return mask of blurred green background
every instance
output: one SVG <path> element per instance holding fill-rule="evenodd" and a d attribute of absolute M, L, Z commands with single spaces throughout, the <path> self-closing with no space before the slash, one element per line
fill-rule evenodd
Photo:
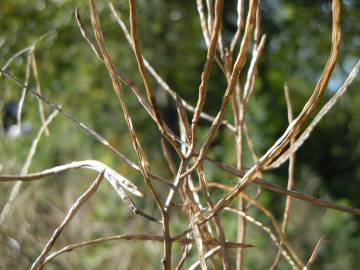
<path fill-rule="evenodd" d="M 74 10 L 78 6 L 86 24 L 90 30 L 89 8 L 87 1 L 60 0 L 1 0 L 0 5 L 0 66 L 4 64 L 11 55 L 32 43 L 44 33 L 57 33 L 43 40 L 35 51 L 43 93 L 47 97 L 106 137 L 119 151 L 136 160 L 118 102 L 105 67 L 96 57 L 81 36 L 74 17 Z M 259 64 L 259 73 L 254 94 L 246 118 L 258 154 L 263 154 L 287 126 L 286 106 L 283 91 L 284 82 L 288 81 L 295 114 L 299 112 L 315 86 L 329 53 L 331 33 L 331 1 L 305 1 L 265 0 L 261 2 L 262 20 L 262 32 L 267 35 L 265 50 Z M 360 91 L 360 81 L 356 80 L 349 91 L 317 127 L 312 136 L 297 153 L 296 168 L 296 190 L 346 205 L 360 208 Z M 138 0 L 139 33 L 144 54 L 160 74 L 184 99 L 194 104 L 206 53 L 197 14 L 195 1 Z M 5 224 L 0 229 L 0 269 L 24 269 L 38 256 L 51 234 L 79 194 L 85 190 L 96 175 L 83 170 L 69 172 L 31 183 L 24 183 Z M 294 201 L 294 212 L 290 219 L 289 239 L 299 251 L 303 258 L 308 258 L 317 240 L 324 235 L 329 238 L 322 247 L 313 269 L 360 269 L 360 218 Z M 160 227 L 131 214 L 107 183 L 103 183 L 99 191 L 64 231 L 55 245 L 56 249 L 73 242 L 122 233 L 160 233 Z M 132 171 L 102 146 L 67 119 L 58 115 L 50 126 L 51 136 L 42 138 L 29 172 L 34 172 L 56 165 L 78 160 L 97 159 L 122 173 L 146 191 L 141 175 Z M 159 243 L 117 241 L 85 248 L 59 256 L 46 269 L 159 269 L 162 247 Z M 326 102 L 343 82 L 360 55 L 360 1 L 346 0 L 343 4 L 343 38 L 340 58 L 322 102 Z M 29 94 L 26 98 L 24 120 L 32 123 L 33 131 L 23 136 L 12 139 L 2 135 L 0 139 L 0 154 L 1 174 L 19 174 L 32 141 L 40 125 L 36 99 Z M 115 63 L 142 87 L 134 56 L 112 15 L 106 1 L 97 1 L 105 39 Z M 129 89 L 125 87 L 126 98 L 137 132 L 156 173 L 171 178 L 161 153 L 159 132 Z M 276 250 L 266 234 L 249 224 L 247 241 L 258 247 L 247 250 L 246 269 L 264 269 L 270 266 Z M 212 145 L 211 156 L 231 164 L 236 164 L 233 134 L 222 128 Z M 219 68 L 214 66 L 210 80 L 205 111 L 213 115 L 217 112 L 226 84 Z M 152 81 L 163 116 L 170 126 L 178 132 L 174 102 L 164 94 L 159 85 Z M 236 3 L 225 0 L 223 29 L 224 43 L 229 44 L 236 29 Z M 21 88 L 8 79 L 0 78 L 0 104 L 19 99 Z M 283 197 L 264 191 L 259 200 L 272 210 L 280 221 L 285 202 Z M 265 174 L 264 178 L 286 187 L 287 167 L 285 163 L 281 168 Z M 223 217 L 228 239 L 236 240 L 236 218 L 226 213 Z M 23 81 L 27 57 L 17 59 L 8 69 Z M 208 167 L 208 178 L 226 183 L 234 182 L 235 178 Z M 133 198 L 137 204 L 148 212 L 158 215 L 150 195 L 143 199 Z M 113 1 L 114 6 L 128 23 L 128 1 Z M 7 200 L 12 184 L 2 183 L 0 189 L 0 207 Z M 175 221 L 174 232 L 180 232 L 186 228 L 180 216 Z M 269 221 L 261 216 L 257 210 L 249 212 L 269 226 Z M 201 121 L 200 138 L 207 131 L 208 123 Z M 246 167 L 252 166 L 251 157 L 246 149 Z M 158 189 L 165 197 L 166 189 L 159 184 Z M 174 258 L 182 253 L 176 244 Z M 278 269 L 289 269 L 283 260 Z M 214 192 L 214 198 L 220 196 L 221 192 Z M 232 115 L 229 110 L 227 117 L 231 121 Z M 47 115 L 52 110 L 46 107 Z M 33 77 L 29 85 L 34 86 Z"/>

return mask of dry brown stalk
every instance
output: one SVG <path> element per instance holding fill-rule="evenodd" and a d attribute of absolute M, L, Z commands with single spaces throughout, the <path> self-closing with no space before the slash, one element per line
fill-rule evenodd
<path fill-rule="evenodd" d="M 169 132 L 164 126 L 164 123 L 160 115 L 159 109 L 156 100 L 155 95 L 150 82 L 148 78 L 147 70 L 145 66 L 141 51 L 137 28 L 137 23 L 136 4 L 134 0 L 129 0 L 130 12 L 130 20 L 131 30 L 132 46 L 137 62 L 140 73 L 145 86 L 146 91 L 148 99 L 155 117 L 156 122 L 159 129 L 163 136 L 173 145 L 174 149 L 178 149 L 178 144 L 173 134 Z"/>
<path fill-rule="evenodd" d="M 162 210 L 162 217 L 164 237 L 164 253 L 163 257 L 162 262 L 164 266 L 164 269 L 171 269 L 171 254 L 172 242 L 170 234 L 170 221 L 169 219 L 171 207 L 173 206 L 173 201 L 181 183 L 180 179 L 180 175 L 186 167 L 186 162 L 182 160 L 180 163 L 179 169 L 176 175 L 174 182 L 174 188 L 170 190 L 169 194 L 165 202 L 164 208 Z"/>
<path fill-rule="evenodd" d="M 241 89 L 240 80 L 238 80 L 235 88 L 235 92 L 232 97 L 232 106 L 234 114 L 236 131 L 235 135 L 236 157 L 237 163 L 236 165 L 238 169 L 243 170 L 244 162 L 243 154 L 244 144 L 244 126 L 246 122 L 245 115 L 249 98 L 251 95 L 255 84 L 257 63 L 262 53 L 264 47 L 266 36 L 264 35 L 259 43 L 260 29 L 259 23 L 260 19 L 260 0 L 256 9 L 256 20 L 254 34 L 254 43 L 252 53 L 252 57 L 248 71 L 244 89 Z M 239 242 L 245 242 L 246 232 L 246 219 L 241 216 L 238 217 L 237 240 Z M 245 262 L 244 250 L 241 249 L 237 250 L 236 269 L 241 270 L 244 268 Z M 239 197 L 238 208 L 242 211 L 246 212 L 248 210 L 244 200 L 241 195 Z M 228 66 L 227 77 L 229 77 L 232 71 Z M 238 15 L 240 15 L 240 11 L 238 9 Z"/>
<path fill-rule="evenodd" d="M 58 237 L 61 233 L 66 225 L 70 222 L 77 213 L 82 206 L 87 202 L 92 195 L 96 192 L 102 181 L 104 176 L 105 170 L 99 174 L 99 175 L 87 191 L 82 194 L 72 206 L 69 210 L 66 216 L 60 226 L 56 229 L 48 242 L 39 256 L 31 266 L 30 270 L 36 270 L 44 268 L 44 261 L 47 255 L 51 249 Z"/>
<path fill-rule="evenodd" d="M 207 89 L 207 85 L 210 75 L 214 58 L 216 51 L 216 47 L 218 39 L 221 23 L 222 18 L 223 0 L 216 0 L 215 5 L 215 14 L 214 27 L 212 27 L 211 36 L 208 47 L 206 60 L 203 71 L 201 75 L 201 82 L 199 88 L 198 100 L 195 109 L 193 117 L 191 123 L 191 148 L 189 155 L 189 157 L 196 141 L 196 127 L 200 118 L 200 115 L 203 109 L 205 102 Z M 208 5 L 208 14 L 211 14 L 212 11 Z M 209 20 L 211 24 L 211 19 L 209 19 Z M 211 18 L 211 15 L 208 16 Z"/>
<path fill-rule="evenodd" d="M 152 111 L 150 105 L 138 86 L 135 83 L 135 82 L 125 75 L 121 70 L 117 69 L 116 72 L 117 77 L 124 83 L 130 87 L 131 88 L 141 104 L 154 120 L 154 116 Z M 82 35 L 84 38 L 88 43 L 97 57 L 102 61 L 104 62 L 104 60 L 101 52 L 99 47 L 86 29 L 82 21 L 78 7 L 75 11 L 75 17 Z"/>
<path fill-rule="evenodd" d="M 210 0 L 206 0 L 207 12 L 207 26 L 209 33 L 212 33 L 213 31 L 213 26 L 214 28 L 213 21 L 213 14 L 212 1 Z"/>

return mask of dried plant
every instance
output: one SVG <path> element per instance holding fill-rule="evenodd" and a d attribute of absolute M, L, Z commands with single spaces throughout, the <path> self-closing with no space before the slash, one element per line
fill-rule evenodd
<path fill-rule="evenodd" d="M 311 95 L 297 116 L 292 111 L 289 88 L 285 83 L 285 94 L 288 111 L 288 127 L 263 156 L 259 157 L 248 130 L 246 114 L 258 74 L 257 69 L 266 41 L 266 36 L 261 34 L 260 23 L 261 13 L 259 0 L 250 0 L 246 17 L 244 18 L 245 6 L 243 0 L 237 0 L 237 30 L 229 45 L 224 43 L 221 29 L 224 0 L 206 1 L 196 0 L 202 33 L 207 47 L 207 52 L 198 90 L 198 97 L 195 107 L 183 99 L 178 91 L 172 89 L 143 55 L 138 32 L 136 2 L 129 0 L 130 14 L 130 31 L 111 3 L 109 7 L 133 51 L 145 90 L 115 65 L 103 35 L 95 0 L 90 0 L 93 35 L 82 21 L 79 8 L 74 14 L 82 35 L 99 59 L 104 63 L 119 101 L 137 159 L 133 161 L 121 153 L 100 134 L 77 119 L 60 106 L 42 96 L 35 52 L 36 43 L 18 52 L 3 65 L 0 74 L 16 82 L 22 89 L 19 101 L 18 124 L 21 125 L 21 113 L 26 94 L 30 93 L 37 98 L 42 125 L 34 141 L 27 160 L 19 175 L 0 175 L 0 182 L 15 182 L 11 195 L 0 216 L 0 227 L 6 220 L 6 216 L 20 188 L 21 182 L 38 180 L 73 169 L 87 168 L 96 171 L 99 175 L 91 186 L 72 206 L 61 224 L 57 228 L 30 269 L 37 270 L 52 262 L 56 257 L 81 247 L 98 244 L 108 241 L 153 241 L 163 243 L 163 256 L 161 260 L 164 269 L 182 269 L 192 253 L 198 257 L 188 269 L 243 269 L 246 258 L 245 248 L 253 247 L 247 235 L 247 227 L 255 225 L 268 234 L 278 251 L 271 269 L 275 269 L 282 256 L 292 269 L 308 269 L 314 261 L 324 239 L 320 239 L 306 263 L 286 235 L 293 198 L 321 207 L 328 208 L 360 216 L 360 209 L 352 208 L 314 197 L 294 190 L 295 154 L 319 122 L 349 87 L 359 71 L 360 61 L 356 65 L 338 92 L 323 106 L 319 108 L 319 104 L 339 56 L 341 36 L 341 0 L 332 0 L 332 33 L 331 50 L 325 67 Z M 125 176 L 98 160 L 73 161 L 35 173 L 27 173 L 42 133 L 50 134 L 47 126 L 58 112 L 89 134 L 130 168 L 141 173 L 147 188 L 158 211 L 154 216 L 146 213 L 134 204 L 131 195 L 142 197 L 146 191 L 142 191 Z M 160 225 L 161 234 L 155 235 L 144 232 L 140 234 L 125 234 L 100 238 L 71 244 L 50 254 L 55 242 L 65 227 L 76 215 L 81 206 L 96 192 L 104 177 L 109 182 L 124 203 L 133 213 L 141 216 L 148 222 L 154 222 Z M 168 167 L 173 176 L 172 180 L 155 173 L 135 127 L 124 96 L 123 84 L 128 86 L 156 125 L 161 135 L 162 151 Z M 207 155 L 221 124 L 232 132 L 236 149 L 236 167 L 211 159 Z M 212 67 L 217 63 L 227 82 L 218 113 L 214 117 L 203 112 Z M 250 184 L 284 195 L 286 203 L 281 222 L 277 220 L 272 212 L 257 201 L 261 188 L 254 197 L 244 191 Z M 175 101 L 180 133 L 176 134 L 165 122 L 160 112 L 151 77 L 156 81 L 164 92 Z M 288 184 L 285 189 L 262 178 L 262 171 L 277 168 L 289 159 Z M 207 179 L 205 162 L 234 176 L 232 182 L 225 184 Z M 11 62 L 23 54 L 27 54 L 25 77 L 23 82 L 7 71 Z M 236 241 L 229 241 L 224 227 L 224 221 L 219 213 L 225 211 L 235 214 L 234 222 L 238 224 Z M 181 234 L 173 235 L 173 218 L 179 211 L 183 212 L 187 225 Z M 205 141 L 200 142 L 197 134 L 200 118 L 211 123 Z M 255 165 L 248 169 L 244 166 L 244 144 L 249 146 Z M 258 208 L 260 215 L 270 220 L 270 227 L 248 212 L 250 207 Z M 175 258 L 172 247 L 175 243 L 183 245 L 184 249 L 181 257 Z M 44 103 L 56 111 L 46 120 L 43 107 Z M 219 201 L 214 201 L 213 188 L 225 192 Z M 224 118 L 228 106 L 233 111 L 234 123 Z M 244 82 L 240 78 L 246 61 L 250 62 Z M 35 91 L 28 85 L 32 70 L 36 86 Z M 160 194 L 155 181 L 167 189 L 168 195 Z M 316 109 L 320 110 L 310 123 L 306 124 Z M 233 201 L 237 201 L 237 207 L 228 207 Z M 228 250 L 237 249 L 236 255 Z M 171 153 L 176 153 L 176 160 Z"/>

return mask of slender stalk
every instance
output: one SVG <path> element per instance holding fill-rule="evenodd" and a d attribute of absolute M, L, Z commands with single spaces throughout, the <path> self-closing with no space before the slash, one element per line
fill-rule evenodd
<path fill-rule="evenodd" d="M 21 175 L 27 175 L 34 156 L 36 152 L 38 144 L 43 133 L 46 129 L 46 128 L 52 121 L 58 113 L 58 111 L 54 110 L 45 121 L 40 128 L 33 141 L 29 151 L 25 162 L 21 170 Z M 2 210 L 0 214 L 0 226 L 4 223 L 6 218 L 15 199 L 20 190 L 22 183 L 21 181 L 17 181 L 13 187 L 11 191 L 10 195 Z"/>
<path fill-rule="evenodd" d="M 140 45 L 137 28 L 137 22 L 136 5 L 135 0 L 129 0 L 130 12 L 131 35 L 132 41 L 132 45 L 133 49 L 141 76 L 144 83 L 148 99 L 151 105 L 152 110 L 154 114 L 157 125 L 160 131 L 165 138 L 172 144 L 175 149 L 178 149 L 178 144 L 173 134 L 166 131 L 168 130 L 164 128 L 164 123 L 160 115 L 160 112 L 156 100 L 153 89 L 150 82 L 141 52 Z"/>
<path fill-rule="evenodd" d="M 283 214 L 282 232 L 285 236 L 287 234 L 287 230 L 289 222 L 292 203 L 292 199 L 289 195 L 286 198 L 285 208 Z M 295 183 L 295 154 L 292 154 L 289 160 L 288 175 L 288 180 L 287 189 L 291 191 L 294 187 Z M 285 83 L 284 90 L 285 97 L 287 106 L 288 116 L 288 121 L 290 124 L 293 120 L 293 112 L 291 100 L 289 91 L 287 83 Z M 278 263 L 280 258 L 281 248 L 280 248 L 278 252 L 274 262 L 271 268 L 271 269 L 275 269 Z M 290 147 L 294 144 L 295 140 L 296 139 L 292 139 L 290 143 Z M 281 245 L 282 247 L 283 241 L 281 241 Z"/>
<path fill-rule="evenodd" d="M 30 53 L 31 57 L 31 63 L 34 77 L 36 86 L 36 92 L 41 95 L 41 87 L 39 75 L 38 71 L 38 67 L 35 55 L 35 46 L 34 46 Z M 45 116 L 44 108 L 43 104 L 41 100 L 38 100 L 38 108 L 41 122 L 44 124 L 46 119 Z M 48 136 L 49 136 L 49 130 L 47 126 L 45 129 L 45 135 Z"/>
<path fill-rule="evenodd" d="M 24 84 L 18 103 L 16 121 L 17 119 L 17 128 L 19 133 L 21 133 L 22 123 L 22 111 L 28 89 L 29 82 L 31 73 L 31 54 L 28 54 L 27 59 L 25 73 L 25 77 Z"/>
<path fill-rule="evenodd" d="M 321 245 L 326 239 L 325 237 L 321 237 L 316 244 L 312 253 L 308 261 L 304 267 L 303 270 L 308 270 L 310 267 L 314 262 L 317 256 L 320 249 Z"/>
<path fill-rule="evenodd" d="M 212 32 L 208 48 L 206 60 L 203 71 L 201 75 L 201 82 L 199 88 L 199 93 L 198 100 L 196 105 L 195 110 L 191 123 L 191 150 L 192 150 L 196 141 L 196 127 L 200 117 L 203 107 L 205 103 L 207 89 L 207 85 L 210 75 L 214 58 L 216 51 L 216 47 L 220 29 L 222 17 L 223 0 L 216 0 L 215 5 L 215 15 L 214 26 L 211 32 Z M 212 11 L 208 9 L 209 15 Z"/>

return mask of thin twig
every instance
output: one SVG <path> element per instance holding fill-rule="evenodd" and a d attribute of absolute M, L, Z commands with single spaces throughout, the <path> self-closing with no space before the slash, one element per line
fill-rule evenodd
<path fill-rule="evenodd" d="M 182 255 L 176 267 L 175 266 L 175 270 L 180 270 L 185 262 L 187 258 L 187 257 L 190 253 L 193 245 L 191 244 L 184 246 L 184 250 Z"/>
<path fill-rule="evenodd" d="M 38 132 L 33 141 L 29 151 L 25 162 L 21 170 L 21 175 L 26 175 L 32 162 L 34 156 L 41 136 L 46 128 L 52 121 L 54 118 L 58 113 L 58 111 L 54 110 L 42 125 L 38 131 Z M 8 199 L 3 208 L 0 215 L 0 226 L 3 224 L 18 193 L 22 184 L 22 182 L 21 181 L 17 181 L 13 187 L 10 194 Z"/>
<path fill-rule="evenodd" d="M 252 95 L 253 92 L 255 87 L 255 83 L 257 75 L 257 70 L 258 60 L 259 56 L 257 55 L 262 54 L 263 47 L 262 49 L 263 44 L 261 44 L 266 37 L 267 36 L 263 35 L 262 36 L 260 40 L 261 30 L 261 10 L 260 3 L 261 5 L 261 0 L 259 0 L 259 2 L 256 13 L 256 20 L 254 34 L 254 43 L 252 53 L 252 62 L 256 62 L 252 68 L 251 65 L 254 63 L 251 63 L 248 71 L 248 75 L 251 74 L 247 79 L 246 84 L 249 84 L 248 89 L 246 89 L 247 94 L 244 99 L 245 99 L 245 105 L 246 107 L 249 102 L 249 100 Z M 244 87 L 247 88 L 247 86 Z"/>
<path fill-rule="evenodd" d="M 246 122 L 244 122 L 243 129 L 243 130 L 247 143 L 248 146 L 254 163 L 256 163 L 258 160 L 259 159 L 255 149 L 255 146 L 252 138 L 249 134 L 249 132 L 248 127 Z"/>
<path fill-rule="evenodd" d="M 282 232 L 285 236 L 287 234 L 287 230 L 290 217 L 290 213 L 292 204 L 291 197 L 287 195 L 286 199 L 285 208 L 283 213 Z M 287 189 L 291 191 L 294 187 L 295 183 L 295 154 L 293 153 L 290 157 L 289 161 L 288 174 L 288 180 Z M 287 83 L 285 83 L 284 88 L 284 93 L 287 106 L 288 118 L 289 125 L 293 120 L 293 113 L 292 104 L 290 96 L 289 89 Z M 276 269 L 277 264 L 279 263 L 281 250 L 279 250 L 277 254 L 273 264 L 270 269 Z M 290 141 L 290 147 L 294 144 L 295 140 L 295 138 Z M 281 240 L 281 247 L 283 243 Z"/>
<path fill-rule="evenodd" d="M 28 54 L 26 67 L 25 72 L 25 78 L 24 82 L 25 86 L 23 88 L 18 102 L 17 111 L 17 128 L 19 133 L 21 133 L 22 123 L 22 113 L 23 107 L 28 89 L 29 82 L 31 70 L 31 54 Z"/>
<path fill-rule="evenodd" d="M 234 50 L 240 36 L 242 26 L 243 22 L 243 18 L 244 2 L 243 0 L 238 0 L 237 3 L 237 29 L 235 33 L 231 42 L 230 48 L 230 52 L 231 54 Z"/>
<path fill-rule="evenodd" d="M 180 129 L 184 131 L 185 139 L 186 142 L 190 142 L 191 140 L 191 127 L 187 117 L 183 102 L 179 96 L 177 94 L 176 96 L 176 106 L 179 118 Z M 186 146 L 185 142 L 184 144 L 183 142 L 182 146 Z M 183 149 L 184 151 L 182 152 L 187 152 Z"/>
<path fill-rule="evenodd" d="M 9 58 L 7 62 L 3 65 L 1 69 L 4 70 L 6 70 L 11 63 L 17 58 L 31 50 L 33 46 L 32 45 L 27 47 L 26 47 L 17 52 Z M 0 72 L 0 78 L 2 74 Z"/>
<path fill-rule="evenodd" d="M 254 76 L 255 76 L 258 63 L 263 51 L 266 39 L 266 35 L 262 35 L 262 37 L 256 49 L 253 54 L 251 61 L 250 66 L 248 70 L 246 82 L 244 88 L 244 101 L 247 105 L 252 92 L 252 90 L 251 86 L 254 85 L 252 82 L 254 80 Z"/>
<path fill-rule="evenodd" d="M 14 54 L 15 55 L 12 55 L 2 67 L 1 69 L 3 70 L 7 70 L 7 69 L 14 60 L 24 54 L 27 53 L 35 48 L 41 41 L 47 37 L 57 34 L 55 32 L 51 32 L 43 35 L 39 38 L 31 45 L 22 49 Z M 2 75 L 0 72 L 0 79 Z"/>
<path fill-rule="evenodd" d="M 291 154 L 296 152 L 303 144 L 309 137 L 313 130 L 322 119 L 330 110 L 338 100 L 349 88 L 353 81 L 356 77 L 359 71 L 360 67 L 360 59 L 355 65 L 345 81 L 342 86 L 338 89 L 336 93 L 322 108 L 313 120 L 308 126 L 305 130 L 292 146 L 277 159 L 266 168 L 271 169 L 276 168 L 283 164 L 291 155 Z"/>
<path fill-rule="evenodd" d="M 220 246 L 218 246 L 210 250 L 205 254 L 204 255 L 203 259 L 205 260 L 210 258 L 215 255 L 218 251 L 220 251 L 222 247 Z M 196 262 L 193 265 L 188 268 L 188 270 L 194 270 L 200 266 L 201 265 L 201 261 L 200 260 Z"/>
<path fill-rule="evenodd" d="M 174 177 L 176 176 L 177 172 L 176 165 L 173 159 L 164 139 L 161 139 L 161 146 L 162 152 L 168 166 L 170 171 Z"/>
<path fill-rule="evenodd" d="M 213 32 L 214 25 L 213 24 L 214 22 L 213 15 L 212 0 L 206 0 L 207 14 L 207 24 L 208 32 L 211 33 Z"/>
<path fill-rule="evenodd" d="M 242 211 L 233 208 L 225 207 L 224 209 L 227 211 L 235 213 L 244 217 L 250 222 L 259 227 L 269 235 L 271 240 L 274 242 L 277 247 L 280 247 L 280 243 L 277 239 L 275 235 L 272 233 L 271 229 L 247 214 Z M 298 267 L 290 256 L 286 250 L 282 249 L 281 252 L 281 253 L 283 256 L 289 263 L 293 269 L 298 269 Z"/>
<path fill-rule="evenodd" d="M 199 226 L 196 224 L 194 215 L 191 211 L 190 222 L 190 223 L 195 240 L 195 242 L 197 249 L 198 257 L 200 264 L 202 270 L 207 270 L 207 267 L 205 262 L 204 253 L 203 240 L 200 233 Z"/>
<path fill-rule="evenodd" d="M 199 15 L 200 23 L 201 28 L 205 42 L 207 48 L 208 47 L 210 38 L 210 35 L 208 30 L 207 23 L 205 18 L 204 9 L 203 0 L 198 0 L 196 1 L 197 5 L 197 10 Z"/>
<path fill-rule="evenodd" d="M 308 261 L 304 267 L 303 270 L 308 270 L 309 268 L 314 262 L 317 256 L 320 249 L 321 245 L 326 239 L 325 237 L 321 237 L 318 241 L 314 248 L 314 249 Z"/>

